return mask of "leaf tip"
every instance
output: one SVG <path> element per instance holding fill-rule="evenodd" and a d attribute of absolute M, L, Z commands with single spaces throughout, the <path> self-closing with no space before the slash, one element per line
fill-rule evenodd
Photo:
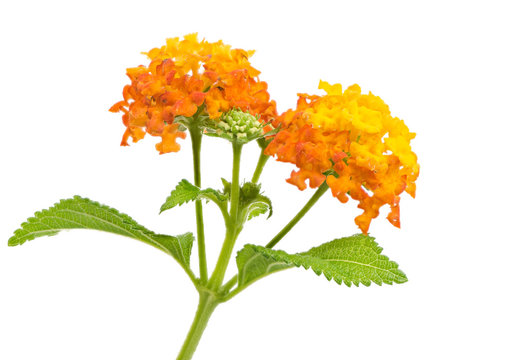
<path fill-rule="evenodd" d="M 409 281 L 408 278 L 405 273 L 403 273 L 400 269 L 399 271 L 401 272 L 395 281 L 396 283 L 400 284 L 405 283 Z"/>
<path fill-rule="evenodd" d="M 17 236 L 11 236 L 13 237 L 9 238 L 8 242 L 8 246 L 11 247 L 18 246 L 16 245 L 21 245 L 20 241 L 15 237 Z"/>

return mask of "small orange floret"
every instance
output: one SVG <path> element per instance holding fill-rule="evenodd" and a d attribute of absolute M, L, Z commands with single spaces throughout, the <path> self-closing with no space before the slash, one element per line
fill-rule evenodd
<path fill-rule="evenodd" d="M 258 80 L 259 71 L 252 67 L 248 59 L 254 52 L 240 49 L 234 49 L 220 41 L 213 43 L 198 39 L 196 34 L 190 34 L 182 38 L 168 38 L 165 47 L 151 49 L 147 54 L 151 64 L 127 69 L 127 75 L 132 82 L 123 89 L 123 100 L 115 104 L 109 110 L 113 112 L 123 112 L 123 123 L 127 128 L 122 140 L 122 145 L 127 145 L 130 137 L 135 142 L 142 138 L 141 133 L 148 133 L 153 136 L 160 136 L 163 141 L 156 146 L 160 153 L 174 152 L 180 150 L 175 138 L 184 138 L 185 134 L 173 126 L 176 116 L 193 117 L 204 104 L 206 113 L 211 119 L 218 119 L 222 113 L 234 108 L 239 108 L 259 117 L 260 121 L 269 121 L 276 116 L 276 103 L 270 100 L 266 83 Z"/>
<path fill-rule="evenodd" d="M 250 76 L 250 72 L 246 69 L 240 69 L 229 72 L 218 77 L 217 81 L 214 82 L 206 95 L 207 112 L 212 119 L 216 119 L 223 113 L 228 111 L 233 108 L 237 108 L 243 111 L 248 111 L 255 116 L 259 116 L 260 120 L 265 122 L 269 121 L 276 116 L 276 106 L 275 102 L 270 100 L 270 97 L 267 91 L 267 84 Z"/>
<path fill-rule="evenodd" d="M 176 141 L 177 138 L 185 139 L 185 133 L 178 130 L 179 124 L 172 124 L 170 125 L 166 125 L 163 130 L 161 135 L 162 137 L 162 141 L 156 145 L 156 149 L 161 154 L 172 152 L 178 152 L 180 149 L 180 145 Z"/>
<path fill-rule="evenodd" d="M 414 197 L 415 191 L 415 182 L 419 174 L 419 167 L 416 156 L 411 150 L 410 141 L 414 136 L 400 119 L 391 116 L 388 106 L 378 97 L 372 94 L 362 94 L 359 85 L 351 85 L 344 93 L 340 84 L 332 85 L 320 80 L 320 88 L 326 91 L 325 96 L 299 94 L 296 110 L 287 110 L 274 121 L 274 126 L 280 126 L 281 130 L 274 138 L 266 149 L 266 154 L 276 156 L 278 161 L 294 163 L 299 170 L 293 172 L 287 182 L 295 185 L 301 190 L 305 190 L 308 179 L 310 187 L 319 187 L 325 180 L 335 198 L 344 203 L 351 197 L 359 203 L 358 207 L 363 210 L 362 214 L 356 217 L 355 222 L 363 233 L 367 233 L 372 219 L 377 217 L 382 206 L 388 204 L 391 210 L 387 218 L 395 226 L 400 227 L 399 207 L 400 195 L 404 190 Z M 333 173 L 326 175 L 329 170 Z"/>

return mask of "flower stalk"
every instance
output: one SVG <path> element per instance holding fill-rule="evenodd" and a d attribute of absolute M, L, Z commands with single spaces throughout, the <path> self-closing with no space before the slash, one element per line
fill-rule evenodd
<path fill-rule="evenodd" d="M 259 180 L 265 165 L 270 157 L 264 153 L 265 148 L 262 148 L 261 151 L 258 161 L 258 162 L 251 180 L 254 183 L 258 183 Z"/>
<path fill-rule="evenodd" d="M 305 215 L 329 188 L 325 181 L 316 191 L 313 195 L 304 206 L 278 234 L 271 240 L 269 242 L 266 246 L 268 248 L 272 248 L 293 228 Z"/>
<path fill-rule="evenodd" d="M 200 279 L 202 283 L 206 283 L 208 279 L 207 261 L 206 257 L 204 224 L 203 217 L 203 207 L 201 200 L 195 200 L 195 212 L 196 216 L 198 249 L 199 261 Z M 194 169 L 194 185 L 201 188 L 201 167 L 200 160 L 202 136 L 202 129 L 195 124 L 191 124 L 189 127 L 191 138 L 193 157 Z"/>

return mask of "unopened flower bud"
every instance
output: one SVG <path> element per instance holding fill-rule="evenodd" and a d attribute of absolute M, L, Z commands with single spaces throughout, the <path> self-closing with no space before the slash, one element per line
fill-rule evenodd
<path fill-rule="evenodd" d="M 219 134 L 224 133 L 229 138 L 244 142 L 250 141 L 262 135 L 262 130 L 263 126 L 256 117 L 249 113 L 239 110 L 233 109 L 223 115 L 217 123 L 217 133 Z"/>

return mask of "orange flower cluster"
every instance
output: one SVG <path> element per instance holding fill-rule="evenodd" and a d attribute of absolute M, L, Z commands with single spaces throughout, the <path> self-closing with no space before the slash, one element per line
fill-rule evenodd
<path fill-rule="evenodd" d="M 176 38 L 168 39 L 164 47 L 151 49 L 146 55 L 151 59 L 150 65 L 127 69 L 127 74 L 131 81 L 131 85 L 126 85 L 123 90 L 123 100 L 113 105 L 109 111 L 123 113 L 122 119 L 126 129 L 120 145 L 128 145 L 129 138 L 136 142 L 143 138 L 146 132 L 153 136 L 159 136 L 163 139 L 156 147 L 160 154 L 179 151 L 180 145 L 176 142 L 176 138 L 185 138 L 185 133 L 179 130 L 179 124 L 173 122 L 176 116 L 193 117 L 202 105 L 206 115 L 215 121 L 223 113 L 233 108 L 238 108 L 259 117 L 261 121 L 266 122 L 276 117 L 276 105 L 267 92 L 267 84 L 258 79 L 259 71 L 252 67 L 248 59 L 254 52 L 240 49 L 234 49 L 220 41 L 213 43 L 199 41 L 196 34 L 189 34 L 182 39 Z"/>
<path fill-rule="evenodd" d="M 391 116 L 388 106 L 378 97 L 371 94 L 363 95 L 358 85 L 353 85 L 343 92 L 340 84 L 333 85 L 320 81 L 319 88 L 327 91 L 325 96 L 300 94 L 296 109 L 287 111 L 274 121 L 275 126 L 281 125 L 281 130 L 266 149 L 266 154 L 277 156 L 277 160 L 295 164 L 300 170 L 292 172 L 288 182 L 295 185 L 301 190 L 305 189 L 307 179 L 311 188 L 317 188 L 326 181 L 334 196 L 344 203 L 348 202 L 348 196 L 359 202 L 358 207 L 365 212 L 355 218 L 355 222 L 363 233 L 367 233 L 372 219 L 377 217 L 382 206 L 388 204 L 391 209 L 387 219 L 395 226 L 400 227 L 399 212 L 400 194 L 404 191 L 415 197 L 415 181 L 420 173 L 416 155 L 411 151 L 410 142 L 415 136 L 400 119 Z"/>

